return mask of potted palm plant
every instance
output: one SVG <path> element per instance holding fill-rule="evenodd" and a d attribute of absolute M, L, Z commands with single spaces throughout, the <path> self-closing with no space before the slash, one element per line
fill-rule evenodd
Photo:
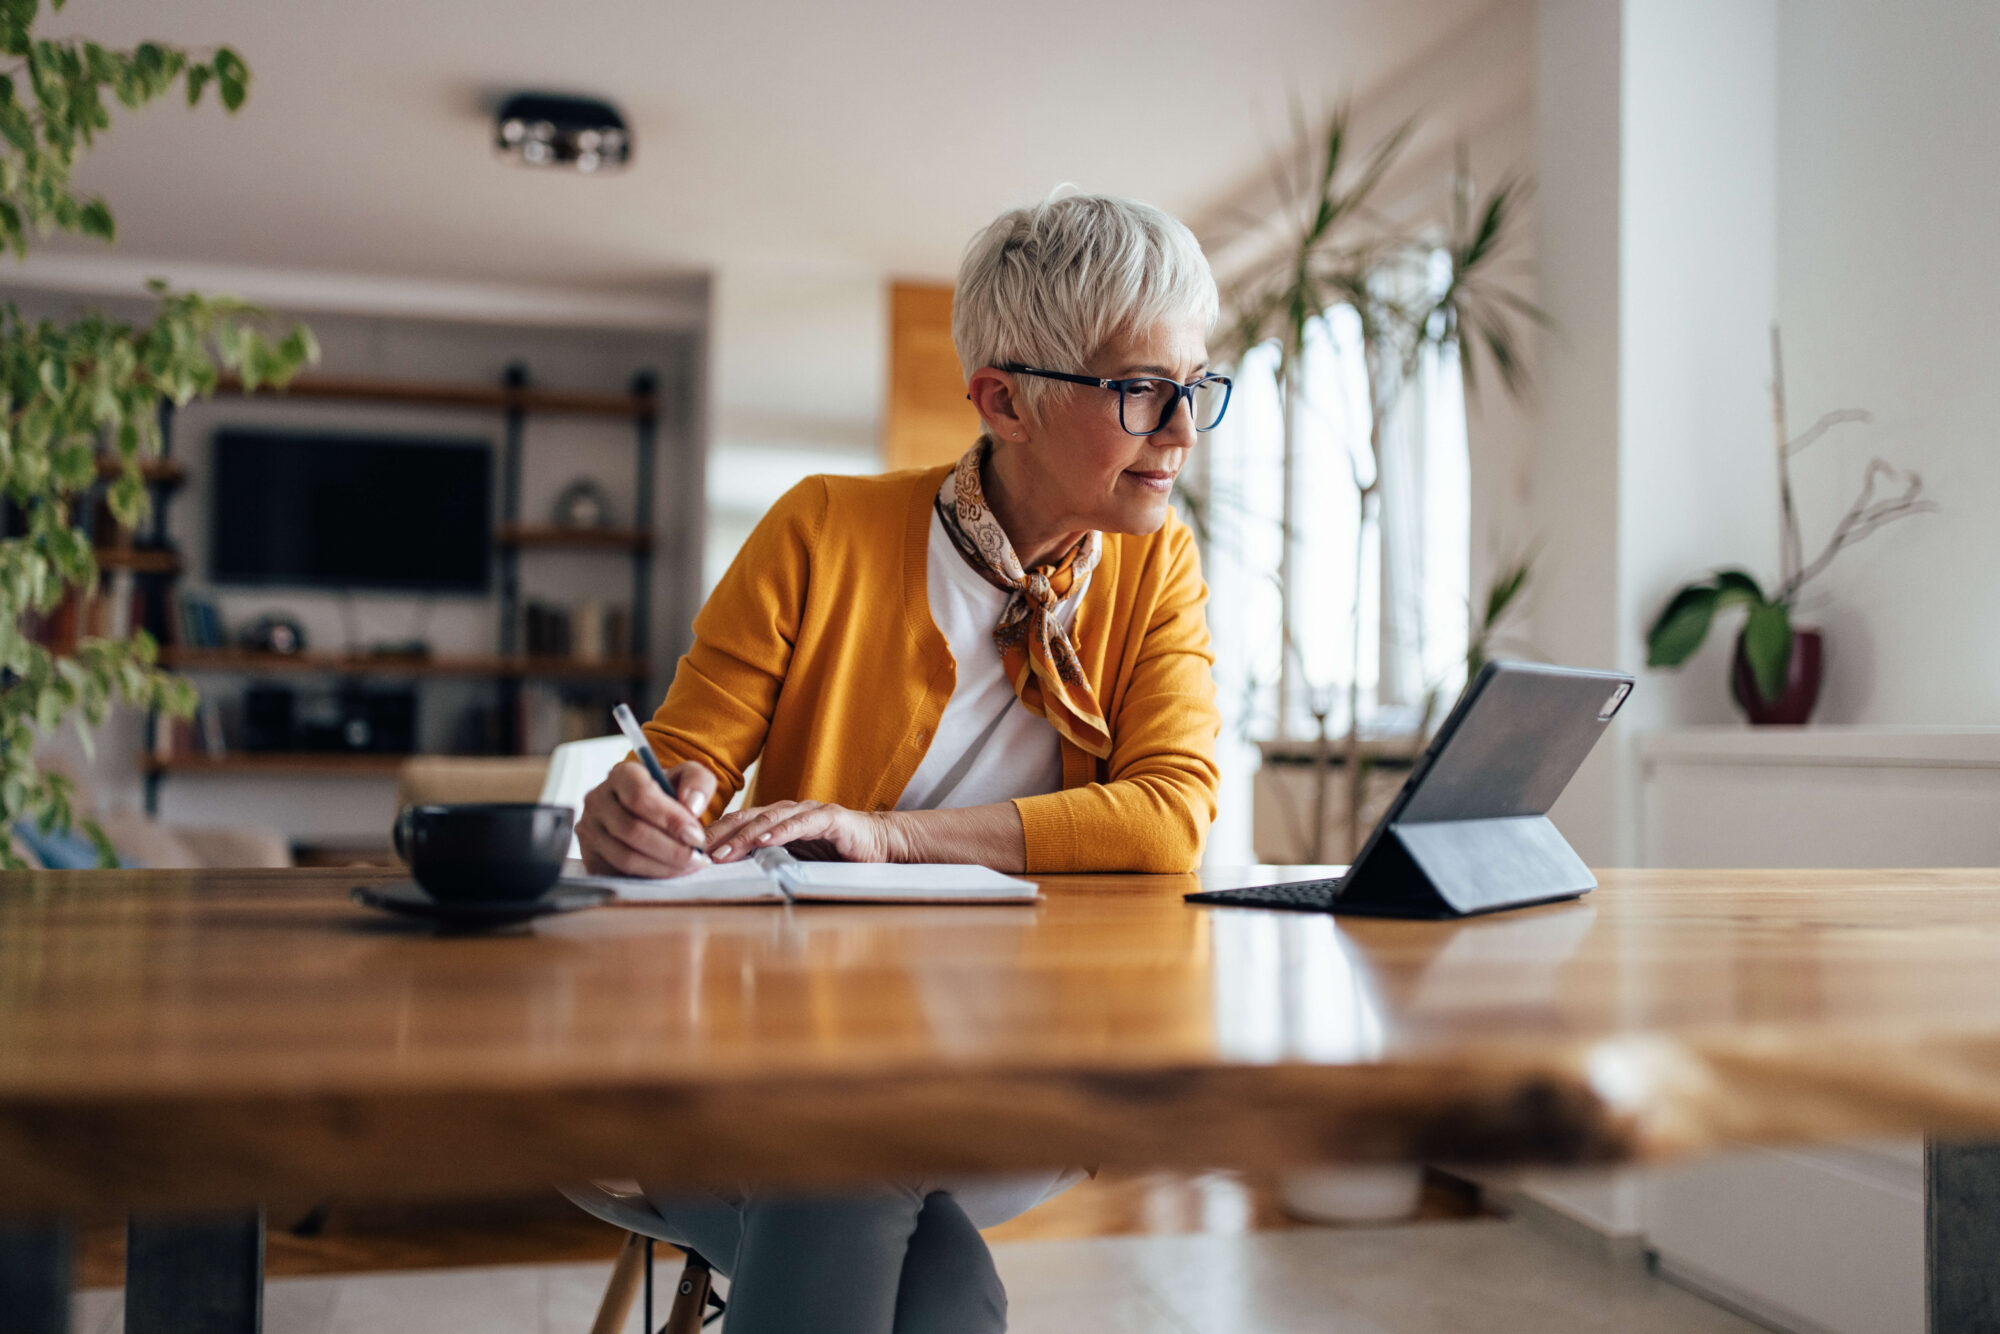
<path fill-rule="evenodd" d="M 1874 457 L 1866 467 L 1859 495 L 1836 523 L 1825 545 L 1811 561 L 1805 561 L 1789 460 L 1838 426 L 1873 420 L 1863 409 L 1829 411 L 1796 438 L 1788 434 L 1781 339 L 1775 324 L 1771 333 L 1774 434 L 1780 510 L 1780 573 L 1769 590 L 1741 569 L 1724 569 L 1678 588 L 1647 632 L 1648 666 L 1675 668 L 1699 650 L 1717 614 L 1740 607 L 1747 612 L 1736 642 L 1731 667 L 1731 695 L 1753 725 L 1795 725 L 1807 722 L 1817 702 L 1824 664 L 1824 644 L 1819 630 L 1798 626 L 1793 617 L 1802 592 L 1845 549 L 1886 525 L 1938 508 L 1923 496 L 1922 477 Z"/>
<path fill-rule="evenodd" d="M 1488 363 L 1509 396 L 1525 396 L 1530 387 L 1524 344 L 1529 327 L 1548 324 L 1546 314 L 1507 282 L 1529 180 L 1511 175 L 1480 194 L 1461 146 L 1451 178 L 1450 205 L 1444 227 L 1396 222 L 1379 209 L 1375 195 L 1408 144 L 1415 124 L 1407 121 L 1356 155 L 1348 110 L 1341 108 L 1318 136 L 1299 118 L 1294 149 L 1275 168 L 1284 214 L 1293 226 L 1286 244 L 1223 293 L 1231 318 L 1223 353 L 1236 359 L 1264 343 L 1276 348 L 1285 473 L 1279 580 L 1285 632 L 1289 637 L 1294 593 L 1292 513 L 1304 353 L 1309 330 L 1344 305 L 1358 315 L 1370 412 L 1369 448 L 1348 453 L 1359 506 L 1346 690 L 1346 729 L 1341 755 L 1347 782 L 1349 857 L 1358 848 L 1364 799 L 1361 699 L 1361 570 L 1381 512 L 1385 428 L 1428 351 L 1455 355 L 1468 391 L 1475 391 Z M 1307 688 L 1321 736 L 1309 861 L 1323 861 L 1324 813 L 1331 755 L 1327 726 L 1332 713 L 1329 692 Z M 1278 681 L 1280 735 L 1289 712 L 1292 653 Z"/>

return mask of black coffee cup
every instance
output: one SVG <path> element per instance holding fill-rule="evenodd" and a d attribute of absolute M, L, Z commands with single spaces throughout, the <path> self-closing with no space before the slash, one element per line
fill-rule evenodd
<path fill-rule="evenodd" d="M 557 881 L 571 842 L 573 815 L 568 807 L 528 803 L 480 803 L 418 806 L 403 809 L 393 827 L 394 847 L 424 890 L 437 900 L 525 900 L 539 897 Z"/>

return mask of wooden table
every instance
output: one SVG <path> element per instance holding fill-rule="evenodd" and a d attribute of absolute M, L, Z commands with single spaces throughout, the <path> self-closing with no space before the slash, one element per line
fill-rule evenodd
<path fill-rule="evenodd" d="M 438 937 L 352 906 L 346 890 L 378 872 L 24 872 L 0 877 L 0 1211 L 24 1218 L 117 1207 L 138 1211 L 306 1204 L 326 1195 L 452 1198 L 592 1176 L 811 1182 L 1067 1164 L 1268 1168 L 1313 1161 L 1608 1162 L 1656 1160 L 1728 1144 L 1921 1132 L 1946 1137 L 2000 1136 L 2000 872 L 1609 872 L 1586 900 L 1451 924 L 1188 908 L 1194 877 L 1048 877 L 1038 908 L 614 908 L 555 918 L 512 936 Z M 1933 1154 L 1933 1186 L 1948 1195 L 2000 1186 L 1987 1153 Z M 1977 1199 L 1949 1216 L 1933 1260 L 1956 1283 L 1949 1243 L 2000 1209 Z"/>

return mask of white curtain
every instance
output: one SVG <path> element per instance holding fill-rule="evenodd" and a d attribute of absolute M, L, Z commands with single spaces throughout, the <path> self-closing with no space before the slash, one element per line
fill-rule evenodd
<path fill-rule="evenodd" d="M 1470 530 L 1469 464 L 1462 385 L 1455 350 L 1426 348 L 1384 431 L 1380 514 L 1381 550 L 1379 674 L 1372 702 L 1386 731 L 1421 725 L 1425 709 L 1450 700 L 1462 684 L 1469 625 Z"/>

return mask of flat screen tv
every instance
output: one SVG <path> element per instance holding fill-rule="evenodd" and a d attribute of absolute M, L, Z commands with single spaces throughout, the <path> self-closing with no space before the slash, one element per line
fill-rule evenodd
<path fill-rule="evenodd" d="M 476 595 L 488 591 L 492 561 L 492 446 L 487 441 L 222 427 L 213 436 L 210 524 L 210 579 L 219 584 L 310 587 Z"/>

